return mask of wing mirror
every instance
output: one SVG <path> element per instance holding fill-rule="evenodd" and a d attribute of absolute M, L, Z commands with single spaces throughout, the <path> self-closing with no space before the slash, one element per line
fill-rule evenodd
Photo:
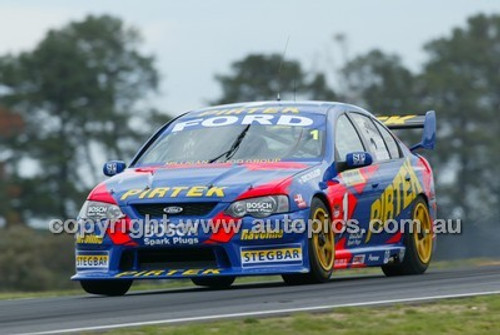
<path fill-rule="evenodd" d="M 120 173 L 124 171 L 126 167 L 126 163 L 122 161 L 118 160 L 112 160 L 110 161 L 109 161 L 104 164 L 103 171 L 104 175 L 109 176 L 113 176 Z"/>
<path fill-rule="evenodd" d="M 357 168 L 368 166 L 372 164 L 373 163 L 373 159 L 370 153 L 366 152 L 355 152 L 351 153 L 346 154 L 346 166 L 348 169 Z"/>

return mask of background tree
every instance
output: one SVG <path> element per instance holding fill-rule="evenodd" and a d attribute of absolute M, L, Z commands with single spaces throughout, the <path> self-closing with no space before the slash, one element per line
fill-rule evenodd
<path fill-rule="evenodd" d="M 24 122 L 19 115 L 8 110 L 0 107 L 0 226 L 7 225 L 16 224 L 21 222 L 20 212 L 14 199 L 18 198 L 21 192 L 19 181 L 14 178 L 11 178 L 9 169 L 11 161 L 16 158 L 16 153 L 13 149 L 16 135 L 22 132 L 24 128 Z"/>
<path fill-rule="evenodd" d="M 149 129 L 134 127 L 138 120 L 144 120 L 155 113 L 138 107 L 139 102 L 157 89 L 158 76 L 153 57 L 141 53 L 138 48 L 141 40 L 137 30 L 126 27 L 120 19 L 105 15 L 101 16 L 90 16 L 79 22 L 73 22 L 58 30 L 50 30 L 33 51 L 0 57 L 0 104 L 8 107 L 20 115 L 25 122 L 25 131 L 17 137 L 12 146 L 17 155 L 11 161 L 14 173 L 11 178 L 22 178 L 22 193 L 18 200 L 22 202 L 21 207 L 25 216 L 45 216 L 56 215 L 63 217 L 74 216 L 89 186 L 96 181 L 99 168 L 97 161 L 107 158 L 128 158 L 137 147 L 137 142 Z"/>
<path fill-rule="evenodd" d="M 418 107 L 417 83 L 414 74 L 403 65 L 399 56 L 395 55 L 387 54 L 379 50 L 372 50 L 366 54 L 356 57 L 348 62 L 342 70 L 342 74 L 347 82 L 347 87 L 349 91 L 346 95 L 354 97 L 356 103 L 367 106 L 375 113 L 381 114 L 392 113 L 408 113 L 414 112 Z"/>
<path fill-rule="evenodd" d="M 216 81 L 221 85 L 222 91 L 222 97 L 212 103 L 217 104 L 228 103 L 263 100 L 276 100 L 279 91 L 282 100 L 306 99 L 325 100 L 335 100 L 336 96 L 334 92 L 327 86 L 326 77 L 322 74 L 317 74 L 307 75 L 298 61 L 290 60 L 285 60 L 281 55 L 277 54 L 266 55 L 260 54 L 253 54 L 233 63 L 231 67 L 232 72 L 228 75 L 216 75 Z"/>

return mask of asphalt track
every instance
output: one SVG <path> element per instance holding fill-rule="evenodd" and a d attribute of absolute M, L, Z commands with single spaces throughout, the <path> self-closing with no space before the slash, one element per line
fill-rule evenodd
<path fill-rule="evenodd" d="M 205 321 L 231 317 L 264 316 L 286 314 L 296 311 L 319 311 L 344 306 L 366 306 L 405 302 L 417 302 L 442 298 L 489 294 L 500 294 L 500 265 L 474 268 L 438 271 L 431 271 L 425 275 L 393 278 L 386 278 L 382 275 L 347 277 L 336 277 L 326 284 L 301 286 L 286 286 L 279 282 L 256 284 L 241 284 L 227 290 L 214 290 L 193 288 L 138 292 L 131 293 L 125 296 L 112 298 L 87 295 L 55 298 L 6 300 L 0 302 L 0 334 L 18 334 L 25 333 L 50 334 L 58 332 L 76 332 L 111 329 L 118 327 L 170 323 Z"/>

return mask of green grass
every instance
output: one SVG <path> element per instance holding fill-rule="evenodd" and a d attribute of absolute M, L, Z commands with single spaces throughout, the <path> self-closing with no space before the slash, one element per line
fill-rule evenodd
<path fill-rule="evenodd" d="M 78 283 L 75 283 L 73 289 L 36 292 L 0 292 L 0 300 L 11 299 L 41 298 L 52 297 L 81 295 L 85 293 L 79 287 Z M 161 290 L 190 287 L 194 287 L 190 280 L 172 280 L 150 281 L 136 281 L 130 291 Z M 431 269 L 453 269 L 459 267 L 486 266 L 495 264 L 500 266 L 500 261 L 491 259 L 465 259 L 467 260 L 445 261 L 439 261 L 431 263 Z M 339 270 L 334 273 L 334 277 L 368 275 L 382 275 L 380 268 L 366 268 L 364 269 L 359 269 Z M 272 282 L 281 281 L 281 276 L 253 276 L 237 278 L 236 284 L 267 282 Z"/>
<path fill-rule="evenodd" d="M 157 334 L 195 335 L 200 334 L 220 335 L 235 334 L 241 335 L 264 334 L 288 335 L 329 334 L 446 334 L 496 334 L 500 326 L 500 295 L 444 300 L 430 303 L 361 308 L 340 308 L 327 313 L 308 314 L 300 313 L 278 318 L 251 318 L 173 326 L 151 326 L 139 328 L 119 329 L 108 332 L 106 334 L 152 335 Z"/>

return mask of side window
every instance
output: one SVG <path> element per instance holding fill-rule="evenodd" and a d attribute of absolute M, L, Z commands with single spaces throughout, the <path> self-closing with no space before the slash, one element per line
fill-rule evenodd
<path fill-rule="evenodd" d="M 390 159 L 389 153 L 382 137 L 378 131 L 376 127 L 369 117 L 356 113 L 351 113 L 350 115 L 358 126 L 366 140 L 367 140 L 375 157 L 373 158 L 377 161 L 382 161 Z"/>
<path fill-rule="evenodd" d="M 393 136 L 382 126 L 377 122 L 373 122 L 375 123 L 383 138 L 386 144 L 392 159 L 400 158 L 400 150 L 398 145 Z"/>
<path fill-rule="evenodd" d="M 365 151 L 361 140 L 356 130 L 350 120 L 344 114 L 338 118 L 335 132 L 335 136 L 336 150 L 340 160 L 344 161 L 348 153 L 355 152 Z"/>

